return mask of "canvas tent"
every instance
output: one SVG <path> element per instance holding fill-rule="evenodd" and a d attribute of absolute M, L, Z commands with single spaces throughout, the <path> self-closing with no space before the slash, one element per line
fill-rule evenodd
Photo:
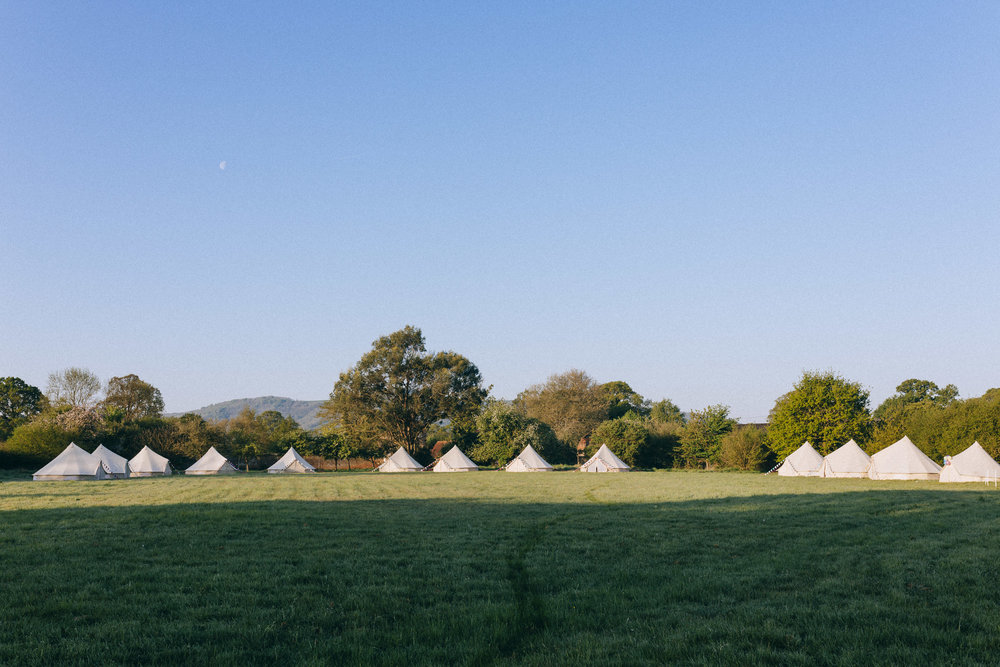
<path fill-rule="evenodd" d="M 418 462 L 401 446 L 393 455 L 389 457 L 375 469 L 380 472 L 420 472 L 424 467 Z"/>
<path fill-rule="evenodd" d="M 148 446 L 144 446 L 142 450 L 129 461 L 130 476 L 135 477 L 141 477 L 162 476 L 171 475 L 172 471 L 168 459 L 152 451 Z"/>
<path fill-rule="evenodd" d="M 978 442 L 974 442 L 971 446 L 959 454 L 947 458 L 940 475 L 940 482 L 996 482 L 1000 476 L 1000 466 L 985 450 Z"/>
<path fill-rule="evenodd" d="M 867 477 L 867 473 L 870 463 L 870 457 L 851 439 L 841 447 L 824 457 L 820 472 L 820 477 L 837 478 L 849 477 L 856 478 Z"/>
<path fill-rule="evenodd" d="M 291 446 L 289 449 L 280 459 L 267 469 L 267 473 L 316 473 L 315 468 L 310 464 Z"/>
<path fill-rule="evenodd" d="M 185 471 L 185 474 L 202 475 L 231 474 L 237 472 L 236 468 L 212 446 L 207 453 Z"/>
<path fill-rule="evenodd" d="M 629 471 L 630 467 L 619 458 L 608 448 L 606 444 L 602 444 L 596 453 L 585 463 L 579 469 L 579 471 L 586 472 L 622 472 Z"/>
<path fill-rule="evenodd" d="M 819 476 L 821 467 L 823 463 L 823 457 L 812 446 L 807 440 L 802 445 L 786 458 L 777 471 L 778 475 L 783 476 Z"/>
<path fill-rule="evenodd" d="M 129 464 L 128 460 L 106 448 L 101 444 L 94 450 L 93 455 L 100 459 L 112 478 L 120 479 L 129 477 Z"/>
<path fill-rule="evenodd" d="M 478 470 L 478 466 L 467 457 L 456 445 L 437 461 L 433 468 L 433 472 L 453 472 L 474 471 Z"/>
<path fill-rule="evenodd" d="M 553 471 L 552 466 L 541 457 L 529 443 L 521 453 L 505 466 L 506 472 Z"/>
<path fill-rule="evenodd" d="M 110 478 L 111 474 L 104 466 L 100 458 L 85 451 L 74 443 L 70 443 L 66 449 L 50 462 L 33 475 L 33 480 L 40 481 L 104 480 Z"/>
<path fill-rule="evenodd" d="M 905 436 L 897 442 L 872 455 L 868 473 L 868 477 L 875 480 L 938 480 L 941 467 L 915 446 L 909 438 Z"/>

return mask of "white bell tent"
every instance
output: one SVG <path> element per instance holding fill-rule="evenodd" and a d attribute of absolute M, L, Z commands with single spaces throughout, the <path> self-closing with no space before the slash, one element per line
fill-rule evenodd
<path fill-rule="evenodd" d="M 457 445 L 456 445 L 437 461 L 433 468 L 433 472 L 459 472 L 474 471 L 478 470 L 478 466 L 465 455 Z"/>
<path fill-rule="evenodd" d="M 94 450 L 93 455 L 99 458 L 103 463 L 105 468 L 109 473 L 112 478 L 121 479 L 129 477 L 129 463 L 127 459 L 113 452 L 101 444 Z"/>
<path fill-rule="evenodd" d="M 33 475 L 33 481 L 68 481 L 103 480 L 111 478 L 111 473 L 104 465 L 100 458 L 85 451 L 74 443 L 70 443 L 59 455 Z"/>
<path fill-rule="evenodd" d="M 615 455 L 606 444 L 602 444 L 596 453 L 585 463 L 578 470 L 582 472 L 625 472 L 631 469 L 628 465 Z"/>
<path fill-rule="evenodd" d="M 510 472 L 552 471 L 553 467 L 540 456 L 529 443 L 521 453 L 505 466 L 505 471 Z"/>
<path fill-rule="evenodd" d="M 280 459 L 267 469 L 267 473 L 316 473 L 315 468 L 310 464 L 291 446 L 289 449 Z"/>
<path fill-rule="evenodd" d="M 851 439 L 836 450 L 824 457 L 819 476 L 830 478 L 866 478 L 871 458 Z"/>
<path fill-rule="evenodd" d="M 821 467 L 823 463 L 823 456 L 818 453 L 807 440 L 802 445 L 786 458 L 777 471 L 779 476 L 819 476 Z"/>
<path fill-rule="evenodd" d="M 897 442 L 872 455 L 868 473 L 868 477 L 874 480 L 938 480 L 941 470 L 939 466 L 918 448 L 905 436 Z"/>
<path fill-rule="evenodd" d="M 947 458 L 940 475 L 940 482 L 996 482 L 1000 476 L 1000 466 L 977 441 L 963 452 Z"/>
<path fill-rule="evenodd" d="M 213 447 L 210 447 L 206 454 L 191 466 L 185 470 L 185 474 L 194 475 L 206 475 L 229 474 L 236 473 L 237 469 L 222 455 Z"/>
<path fill-rule="evenodd" d="M 142 450 L 129 461 L 130 476 L 135 477 L 167 476 L 172 474 L 172 470 L 168 459 L 152 451 L 148 446 L 144 446 Z"/>
<path fill-rule="evenodd" d="M 418 472 L 423 470 L 423 466 L 412 457 L 402 446 L 397 451 L 383 462 L 375 469 L 379 472 Z"/>

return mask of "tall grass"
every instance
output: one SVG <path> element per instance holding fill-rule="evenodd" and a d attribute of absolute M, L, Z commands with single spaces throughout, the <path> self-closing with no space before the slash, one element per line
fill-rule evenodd
<path fill-rule="evenodd" d="M 197 479 L 184 477 L 89 483 L 0 482 L 0 664 L 184 663 L 413 664 L 749 664 L 995 663 L 1000 614 L 995 569 L 1000 538 L 997 491 L 924 482 L 799 479 L 728 473 L 512 474 L 498 472 L 437 475 L 334 474 L 296 477 L 249 475 Z"/>

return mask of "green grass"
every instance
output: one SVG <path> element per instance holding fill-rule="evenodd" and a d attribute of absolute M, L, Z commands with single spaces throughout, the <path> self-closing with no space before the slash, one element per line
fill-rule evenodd
<path fill-rule="evenodd" d="M 368 473 L 284 477 L 255 474 L 216 478 L 172 478 L 86 483 L 32 483 L 13 473 L 0 479 L 0 664 L 214 663 L 381 664 L 896 664 L 997 662 L 1000 588 L 995 575 L 1000 551 L 1000 492 L 977 485 L 784 478 L 733 473 L 523 474 L 483 472 L 468 474 L 381 475 Z"/>

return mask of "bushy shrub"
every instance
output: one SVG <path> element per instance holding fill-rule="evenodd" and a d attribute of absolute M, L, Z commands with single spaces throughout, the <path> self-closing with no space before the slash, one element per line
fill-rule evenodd
<path fill-rule="evenodd" d="M 37 420 L 17 427 L 2 446 L 4 467 L 40 467 L 62 452 L 72 441 L 86 449 L 93 443 L 80 438 L 79 431 L 70 431 L 61 427 L 51 420 Z"/>
<path fill-rule="evenodd" d="M 737 422 L 729 416 L 729 406 L 715 405 L 701 410 L 692 411 L 689 419 L 683 430 L 679 452 L 679 457 L 685 466 L 712 468 L 721 462 L 719 458 L 722 438 L 733 430 Z"/>
<path fill-rule="evenodd" d="M 683 431 L 683 426 L 678 422 L 664 422 L 630 412 L 623 417 L 605 421 L 596 428 L 591 435 L 586 455 L 591 456 L 605 443 L 616 455 L 632 467 L 655 468 L 662 468 L 671 466 L 674 452 L 680 442 L 680 435 Z"/>
<path fill-rule="evenodd" d="M 767 442 L 766 431 L 752 426 L 739 427 L 722 437 L 719 460 L 724 466 L 746 470 L 761 470 L 767 460 L 770 453 Z"/>
<path fill-rule="evenodd" d="M 612 452 L 630 466 L 635 467 L 640 465 L 647 448 L 649 440 L 649 432 L 641 420 L 634 417 L 626 416 L 615 419 L 609 420 L 602 423 L 593 431 L 587 451 L 587 455 L 592 456 L 603 445 L 607 445 Z"/>
<path fill-rule="evenodd" d="M 543 422 L 526 416 L 504 401 L 490 401 L 475 420 L 478 433 L 477 443 L 468 454 L 474 461 L 488 465 L 502 465 L 516 457 L 526 446 L 531 445 L 539 455 L 551 463 L 561 463 L 571 461 L 573 454 L 560 442 L 551 428 Z"/>

